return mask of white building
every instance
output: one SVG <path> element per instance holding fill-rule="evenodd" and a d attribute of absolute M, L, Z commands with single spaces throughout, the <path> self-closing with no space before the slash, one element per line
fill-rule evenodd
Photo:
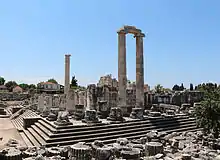
<path fill-rule="evenodd" d="M 37 89 L 41 92 L 59 92 L 63 90 L 63 86 L 59 84 L 50 82 L 42 82 L 37 85 Z"/>

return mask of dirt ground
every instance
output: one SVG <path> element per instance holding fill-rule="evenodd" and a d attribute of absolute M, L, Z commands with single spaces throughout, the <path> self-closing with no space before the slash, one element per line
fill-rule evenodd
<path fill-rule="evenodd" d="M 1 140 L 0 141 L 0 149 L 6 148 L 5 144 L 7 143 L 9 139 L 14 139 L 18 141 L 22 146 L 25 145 L 25 144 L 21 136 L 20 136 L 18 131 L 14 127 L 9 118 L 0 118 L 0 138 L 4 138 Z"/>

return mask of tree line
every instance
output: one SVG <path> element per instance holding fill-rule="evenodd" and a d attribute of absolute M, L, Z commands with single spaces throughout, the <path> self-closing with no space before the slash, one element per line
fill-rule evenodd
<path fill-rule="evenodd" d="M 4 77 L 0 77 L 0 85 L 5 85 L 10 92 L 12 91 L 14 87 L 19 86 L 25 91 L 32 90 L 36 89 L 39 83 L 37 85 L 33 84 L 29 84 L 23 83 L 18 84 L 16 81 L 7 81 L 7 83 Z M 85 89 L 85 87 L 81 86 L 79 86 L 77 80 L 75 76 L 74 77 L 73 75 L 70 83 L 70 87 L 73 89 Z M 58 84 L 57 80 L 53 79 L 55 78 L 51 78 L 47 80 L 47 82 L 51 82 L 55 84 Z M 41 81 L 40 83 L 42 83 Z"/>

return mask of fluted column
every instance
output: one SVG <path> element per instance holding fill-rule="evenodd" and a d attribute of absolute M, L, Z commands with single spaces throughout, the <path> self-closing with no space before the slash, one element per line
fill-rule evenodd
<path fill-rule="evenodd" d="M 136 39 L 136 107 L 139 108 L 143 108 L 144 106 L 144 64 L 143 47 L 143 40 L 144 34 L 140 33 L 140 34 L 135 35 Z"/>
<path fill-rule="evenodd" d="M 119 89 L 119 106 L 124 107 L 126 106 L 126 86 L 127 82 L 126 71 L 126 33 L 122 31 L 118 32 L 118 73 Z"/>
<path fill-rule="evenodd" d="M 69 55 L 65 55 L 65 80 L 64 93 L 67 95 L 68 92 L 70 87 L 70 56 L 72 55 L 67 54 Z"/>

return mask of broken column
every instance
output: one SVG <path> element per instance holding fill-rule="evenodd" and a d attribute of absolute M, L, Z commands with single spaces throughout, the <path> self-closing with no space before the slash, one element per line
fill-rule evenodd
<path fill-rule="evenodd" d="M 147 153 L 144 153 L 148 156 L 153 156 L 160 153 L 163 153 L 163 144 L 158 142 L 147 142 L 145 146 L 145 152 Z"/>
<path fill-rule="evenodd" d="M 96 110 L 97 99 L 96 92 L 96 85 L 94 84 L 90 84 L 92 85 L 88 85 L 87 90 L 87 104 L 85 112 L 85 116 L 83 120 L 85 122 L 94 123 L 101 122 L 98 119 L 97 113 Z"/>
<path fill-rule="evenodd" d="M 53 101 L 52 96 L 45 96 L 46 106 L 50 108 L 53 106 Z"/>
<path fill-rule="evenodd" d="M 91 84 L 87 86 L 87 92 L 86 96 L 87 104 L 86 109 L 91 110 L 96 110 L 96 102 L 97 104 L 96 100 L 97 102 L 96 90 L 96 86 L 95 84 Z"/>
<path fill-rule="evenodd" d="M 70 56 L 72 55 L 68 54 L 66 55 L 65 56 L 65 80 L 64 93 L 67 94 L 70 87 Z"/>
<path fill-rule="evenodd" d="M 68 93 L 66 97 L 66 109 L 69 113 L 73 113 L 75 109 L 75 91 L 70 89 L 69 88 Z"/>
<path fill-rule="evenodd" d="M 45 96 L 41 95 L 39 96 L 38 97 L 38 106 L 37 110 L 40 112 L 42 112 L 44 109 L 44 97 Z"/>
<path fill-rule="evenodd" d="M 78 92 L 79 98 L 79 105 L 84 105 L 85 93 L 84 91 L 80 91 Z"/>

